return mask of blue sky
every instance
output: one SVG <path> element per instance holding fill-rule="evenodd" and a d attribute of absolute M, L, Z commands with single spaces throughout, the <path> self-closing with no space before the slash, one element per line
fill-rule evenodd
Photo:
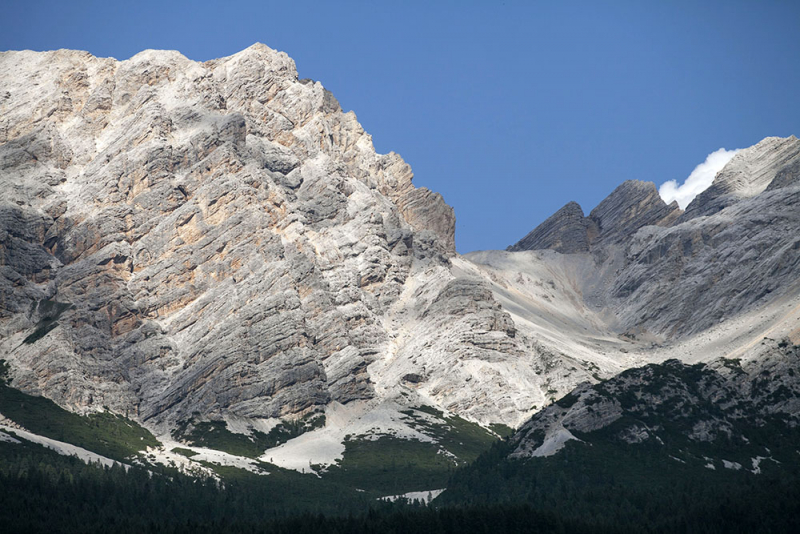
<path fill-rule="evenodd" d="M 6 1 L 0 23 L 0 49 L 82 48 L 96 55 L 125 59 L 145 48 L 177 49 L 191 59 L 204 60 L 230 55 L 258 41 L 288 53 L 296 61 L 300 76 L 319 80 L 336 95 L 345 110 L 354 110 L 380 152 L 397 151 L 413 166 L 416 184 L 440 192 L 456 212 L 458 251 L 507 247 L 571 199 L 579 202 L 587 213 L 623 180 L 682 181 L 715 150 L 747 147 L 767 136 L 800 135 L 800 1 L 610 2 L 515 2 L 370 2 L 250 1 L 206 2 Z"/>

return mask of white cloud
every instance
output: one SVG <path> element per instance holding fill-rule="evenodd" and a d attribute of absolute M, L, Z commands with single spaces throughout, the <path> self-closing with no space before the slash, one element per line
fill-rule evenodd
<path fill-rule="evenodd" d="M 685 209 L 696 196 L 711 185 L 716 175 L 740 149 L 728 150 L 721 148 L 709 154 L 704 162 L 698 165 L 680 186 L 675 179 L 665 182 L 659 189 L 660 196 L 668 204 L 676 199 L 681 209 Z"/>

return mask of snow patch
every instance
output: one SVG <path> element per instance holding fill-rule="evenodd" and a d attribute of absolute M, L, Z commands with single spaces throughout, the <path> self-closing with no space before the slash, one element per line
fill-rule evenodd
<path fill-rule="evenodd" d="M 264 419 L 239 417 L 227 413 L 223 418 L 225 422 L 227 430 L 233 433 L 249 436 L 255 431 L 261 432 L 267 434 L 282 422 L 277 418 Z"/>
<path fill-rule="evenodd" d="M 334 401 L 326 407 L 326 423 L 324 427 L 303 434 L 265 452 L 259 459 L 281 467 L 302 472 L 313 472 L 311 465 L 325 467 L 342 460 L 345 449 L 345 442 L 348 437 L 371 440 L 378 440 L 381 436 L 435 443 L 434 439 L 412 427 L 407 417 L 400 413 L 400 409 L 407 409 L 391 401 L 385 402 L 363 401 L 343 405 Z"/>
<path fill-rule="evenodd" d="M 19 440 L 4 432 L 0 432 L 0 442 L 5 442 L 18 444 L 22 443 Z"/>
<path fill-rule="evenodd" d="M 755 474 L 761 474 L 761 472 L 760 463 L 768 457 L 764 457 L 758 456 L 751 459 L 752 463 L 752 468 L 751 472 Z"/>
<path fill-rule="evenodd" d="M 105 466 L 111 466 L 115 464 L 123 465 L 127 470 L 130 466 L 74 445 L 66 443 L 32 433 L 22 429 L 0 424 L 0 428 L 3 432 L 0 436 L 12 433 L 16 436 L 30 442 L 38 444 L 53 450 L 62 455 L 69 456 L 75 456 L 86 463 L 99 463 Z M 9 441 L 4 438 L 3 441 Z"/>
<path fill-rule="evenodd" d="M 743 467 L 742 466 L 741 464 L 737 462 L 729 461 L 722 459 L 723 465 L 726 469 L 739 470 Z"/>
<path fill-rule="evenodd" d="M 751 472 L 755 474 L 761 474 L 761 470 L 760 465 L 762 461 L 766 460 L 770 460 L 780 465 L 780 462 L 771 457 L 765 457 L 757 456 L 751 459 L 752 465 Z"/>
<path fill-rule="evenodd" d="M 163 443 L 162 447 L 156 448 L 149 447 L 146 452 L 148 459 L 164 465 L 175 467 L 184 472 L 192 474 L 200 474 L 217 478 L 212 470 L 199 463 L 204 462 L 220 465 L 239 468 L 260 475 L 270 475 L 256 461 L 250 458 L 235 455 L 221 451 L 200 447 L 187 445 L 170 440 L 166 435 L 158 438 Z M 189 458 L 171 450 L 177 448 L 190 450 L 196 454 Z"/>

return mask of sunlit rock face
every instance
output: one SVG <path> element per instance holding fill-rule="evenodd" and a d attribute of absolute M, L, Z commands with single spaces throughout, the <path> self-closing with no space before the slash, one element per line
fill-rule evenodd
<path fill-rule="evenodd" d="M 225 412 L 244 417 L 272 417 L 309 412 L 329 403 L 374 398 L 375 392 L 367 368 L 388 344 L 388 328 L 382 324 L 416 270 L 447 269 L 454 252 L 454 213 L 438 194 L 412 186 L 412 171 L 397 154 L 376 155 L 369 135 L 320 83 L 298 79 L 294 63 L 286 54 L 258 44 L 230 57 L 198 64 L 173 51 L 145 51 L 123 62 L 74 51 L 3 53 L 0 57 L 0 186 L 0 328 L 3 357 L 11 362 L 16 386 L 47 395 L 74 409 L 108 406 L 146 421 Z"/>
<path fill-rule="evenodd" d="M 686 220 L 714 214 L 744 199 L 757 196 L 774 183 L 773 188 L 779 185 L 781 180 L 775 181 L 776 176 L 787 168 L 796 168 L 800 163 L 800 140 L 792 136 L 788 138 L 770 137 L 751 147 L 741 151 L 718 173 L 710 187 L 698 195 L 687 207 L 686 212 L 681 219 Z"/>

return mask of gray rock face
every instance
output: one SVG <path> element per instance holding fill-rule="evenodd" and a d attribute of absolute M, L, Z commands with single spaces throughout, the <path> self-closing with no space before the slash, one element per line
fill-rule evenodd
<path fill-rule="evenodd" d="M 800 157 L 791 163 L 782 168 L 775 176 L 775 177 L 770 183 L 766 190 L 768 191 L 796 185 L 800 182 Z"/>
<path fill-rule="evenodd" d="M 800 230 L 799 181 L 800 141 L 791 137 L 786 139 L 771 138 L 738 153 L 718 175 L 713 185 L 694 200 L 683 215 L 675 203 L 668 207 L 660 198 L 653 183 L 626 181 L 595 208 L 586 219 L 596 225 L 598 235 L 584 247 L 582 225 L 577 206 L 562 209 L 516 245 L 511 250 L 549 248 L 564 253 L 592 252 L 595 269 L 580 289 L 584 297 L 593 307 L 609 310 L 615 319 L 608 323 L 620 333 L 647 332 L 668 340 L 697 333 L 741 313 L 772 301 L 781 295 L 797 291 L 796 283 L 800 267 L 800 255 L 797 240 Z M 580 235 L 581 239 L 570 239 L 566 248 L 556 235 Z"/>
<path fill-rule="evenodd" d="M 631 180 L 624 182 L 619 186 L 590 213 L 589 218 L 596 223 L 598 228 L 599 240 L 604 243 L 625 241 L 635 234 L 639 229 L 649 225 L 668 226 L 682 213 L 675 201 L 669 207 L 661 198 L 654 183 Z"/>
<path fill-rule="evenodd" d="M 570 202 L 518 242 L 506 250 L 513 251 L 550 249 L 565 254 L 585 252 L 602 244 L 617 243 L 627 240 L 641 228 L 649 225 L 668 226 L 682 213 L 675 201 L 669 206 L 661 198 L 653 182 L 626 181 L 616 189 L 593 210 L 588 217 L 584 217 L 582 208 L 576 202 Z"/>
<path fill-rule="evenodd" d="M 758 196 L 741 201 L 716 215 L 694 220 L 665 229 L 650 227 L 642 229 L 630 242 L 626 249 L 625 266 L 609 287 L 609 304 L 614 306 L 623 324 L 630 328 L 638 326 L 670 336 L 678 336 L 701 331 L 745 311 L 797 290 L 797 282 L 800 269 L 800 242 L 798 238 L 800 226 L 800 190 L 795 186 L 765 192 Z"/>
<path fill-rule="evenodd" d="M 375 398 L 375 377 L 368 371 L 400 329 L 424 315 L 425 307 L 409 309 L 384 325 L 409 285 L 436 293 L 453 279 L 448 261 L 455 253 L 453 211 L 438 194 L 412 186 L 412 172 L 398 154 L 378 155 L 352 112 L 344 113 L 333 95 L 316 82 L 298 80 L 294 63 L 287 55 L 256 44 L 233 56 L 203 63 L 192 62 L 176 52 L 145 51 L 122 63 L 81 52 L 4 52 L 0 59 L 0 187 L 5 194 L 0 204 L 0 357 L 10 362 L 16 387 L 45 395 L 74 410 L 109 408 L 163 429 L 198 412 L 204 417 L 278 418 L 318 411 L 331 402 L 345 403 Z M 459 316 L 494 333 L 490 341 L 466 338 L 450 343 L 443 356 L 467 349 L 476 357 L 514 344 L 512 323 L 486 290 L 474 292 Z M 414 281 L 432 268 L 440 273 L 434 280 Z M 62 307 L 57 318 L 40 310 L 57 305 Z"/>
<path fill-rule="evenodd" d="M 759 143 L 736 154 L 731 160 L 718 174 L 709 188 L 702 192 L 688 205 L 685 213 L 680 220 L 685 221 L 698 217 L 714 214 L 744 199 L 756 196 L 768 188 L 778 173 L 800 161 L 800 140 L 793 136 L 787 138 L 769 137 Z"/>
<path fill-rule="evenodd" d="M 413 228 L 423 231 L 433 232 L 433 239 L 442 246 L 446 254 L 451 256 L 455 254 L 455 216 L 452 208 L 446 205 L 441 195 L 430 191 L 425 187 L 411 190 L 400 198 L 398 203 L 401 213 Z"/>
<path fill-rule="evenodd" d="M 515 244 L 506 249 L 510 251 L 535 250 L 548 249 L 567 254 L 589 251 L 590 245 L 599 233 L 597 225 L 595 221 L 584 216 L 582 208 L 575 202 L 570 202 Z"/>

